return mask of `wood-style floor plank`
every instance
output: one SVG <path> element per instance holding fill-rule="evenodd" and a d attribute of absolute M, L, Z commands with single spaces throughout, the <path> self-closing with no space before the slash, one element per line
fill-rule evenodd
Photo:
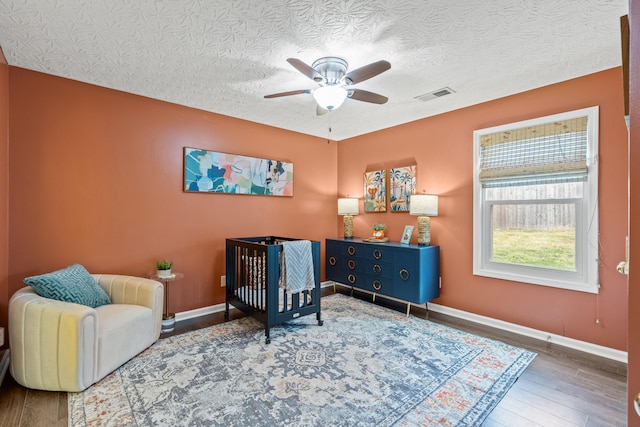
<path fill-rule="evenodd" d="M 626 426 L 626 365 L 621 363 L 550 343 L 500 330 L 438 313 L 428 312 L 422 307 L 412 305 L 411 314 L 448 326 L 524 348 L 538 353 L 535 359 L 483 423 L 483 427 L 550 427 L 559 426 L 563 427 L 580 426 L 585 427 Z M 7 374 L 0 390 L 0 427 L 67 426 L 67 393 L 28 390 L 20 386 Z M 178 322 L 174 331 L 161 337 L 178 334 L 224 322 L 224 313 L 216 313 L 195 319 Z M 375 303 L 404 313 L 407 305 L 378 296 Z M 356 291 L 353 296 L 371 302 L 371 295 Z M 231 310 L 231 320 L 244 316 L 237 310 Z M 338 286 L 337 291 L 349 295 L 351 289 Z M 323 295 L 333 294 L 333 287 L 323 289 Z"/>

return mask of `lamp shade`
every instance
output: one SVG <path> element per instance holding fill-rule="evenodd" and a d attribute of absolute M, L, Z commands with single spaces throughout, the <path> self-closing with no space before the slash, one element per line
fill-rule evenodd
<path fill-rule="evenodd" d="M 348 93 L 345 89 L 339 86 L 332 85 L 321 87 L 313 91 L 313 95 L 316 101 L 319 106 L 325 109 L 330 110 L 340 107 L 346 98 Z"/>
<path fill-rule="evenodd" d="M 434 195 L 426 195 L 424 194 L 420 195 L 416 194 L 410 196 L 410 215 L 429 216 L 438 216 L 438 196 Z"/>
<path fill-rule="evenodd" d="M 359 212 L 359 202 L 357 198 L 338 198 L 338 215 L 357 215 Z"/>

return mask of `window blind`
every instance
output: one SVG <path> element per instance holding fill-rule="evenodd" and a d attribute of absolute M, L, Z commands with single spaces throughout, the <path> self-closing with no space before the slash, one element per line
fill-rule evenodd
<path fill-rule="evenodd" d="M 587 177 L 587 116 L 583 117 L 493 133 L 481 136 L 480 143 L 480 181 L 483 187 L 492 187 L 585 181 Z"/>

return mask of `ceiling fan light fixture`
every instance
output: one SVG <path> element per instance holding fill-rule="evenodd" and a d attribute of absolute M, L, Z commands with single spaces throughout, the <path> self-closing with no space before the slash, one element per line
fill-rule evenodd
<path fill-rule="evenodd" d="M 315 99 L 319 106 L 325 109 L 330 110 L 340 107 L 348 95 L 348 91 L 343 88 L 343 87 L 333 85 L 329 86 L 324 86 L 317 89 L 313 91 L 313 95 Z"/>

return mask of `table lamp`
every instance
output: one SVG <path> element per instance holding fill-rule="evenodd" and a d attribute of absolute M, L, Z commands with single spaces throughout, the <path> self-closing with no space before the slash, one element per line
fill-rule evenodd
<path fill-rule="evenodd" d="M 344 231 L 344 238 L 353 238 L 353 215 L 357 215 L 359 212 L 359 202 L 357 198 L 338 198 L 338 214 L 343 215 Z"/>
<path fill-rule="evenodd" d="M 410 215 L 418 215 L 418 245 L 430 245 L 430 216 L 438 216 L 438 196 L 424 194 L 420 195 L 416 194 L 410 196 Z"/>

